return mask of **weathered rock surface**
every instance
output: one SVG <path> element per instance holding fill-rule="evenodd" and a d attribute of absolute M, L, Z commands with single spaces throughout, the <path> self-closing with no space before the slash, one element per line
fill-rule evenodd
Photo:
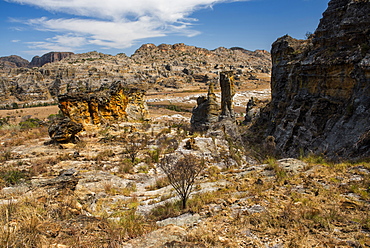
<path fill-rule="evenodd" d="M 221 109 L 217 101 L 216 96 L 214 92 L 214 87 L 212 83 L 210 84 L 207 98 L 203 96 L 198 97 L 197 102 L 197 106 L 193 109 L 192 113 L 191 122 L 192 128 L 196 130 L 207 130 L 211 124 L 226 119 L 235 120 L 235 116 L 233 106 L 233 98 L 235 94 L 234 75 L 232 71 L 220 72 L 221 99 Z"/>
<path fill-rule="evenodd" d="M 144 120 L 149 118 L 148 108 L 144 99 L 145 91 L 135 88 L 125 88 L 121 83 L 116 82 L 107 89 L 102 89 L 97 91 L 81 93 L 74 93 L 61 95 L 58 97 L 59 103 L 59 107 L 63 114 L 75 122 L 80 123 L 84 125 L 89 124 L 100 124 L 131 120 Z"/>
<path fill-rule="evenodd" d="M 271 86 L 272 90 L 272 101 L 269 107 L 264 110 L 259 123 L 268 123 L 267 135 L 274 135 L 277 149 L 283 156 L 298 156 L 300 151 L 324 154 L 330 158 L 361 158 L 370 156 L 370 28 L 370 2 L 366 0 L 331 0 L 314 35 L 309 40 L 297 40 L 287 36 L 279 38 L 272 46 L 272 54 L 273 66 Z"/>
<path fill-rule="evenodd" d="M 28 67 L 40 67 L 48 63 L 57 62 L 61 60 L 74 54 L 75 53 L 69 52 L 50 52 L 40 57 L 38 56 L 33 57 L 33 58 L 29 64 Z"/>
<path fill-rule="evenodd" d="M 197 102 L 197 106 L 193 109 L 192 113 L 191 122 L 192 127 L 197 130 L 202 130 L 207 129 L 210 123 L 213 123 L 218 121 L 218 116 L 220 112 L 220 107 L 218 103 L 217 102 L 216 96 L 214 92 L 214 87 L 212 83 L 211 83 L 209 87 L 207 98 L 203 96 L 198 97 Z"/>
<path fill-rule="evenodd" d="M 48 132 L 52 142 L 61 143 L 69 143 L 69 142 L 73 143 L 77 141 L 77 139 L 76 134 L 81 131 L 82 131 L 83 127 L 80 123 L 77 123 L 68 118 L 65 118 L 61 120 L 56 120 L 52 123 L 48 129 Z"/>
<path fill-rule="evenodd" d="M 224 119 L 229 118 L 234 120 L 235 116 L 233 108 L 233 98 L 235 94 L 235 92 L 234 73 L 231 71 L 227 71 L 229 72 L 221 72 L 220 75 L 221 96 L 221 112 L 220 119 Z"/>

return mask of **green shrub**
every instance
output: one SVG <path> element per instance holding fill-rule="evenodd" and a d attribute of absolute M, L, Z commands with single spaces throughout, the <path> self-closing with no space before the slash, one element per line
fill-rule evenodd
<path fill-rule="evenodd" d="M 39 127 L 42 122 L 42 121 L 37 118 L 30 118 L 26 120 L 19 123 L 19 125 L 21 128 L 22 129 L 27 129 Z"/>
<path fill-rule="evenodd" d="M 27 177 L 27 175 L 25 172 L 17 170 L 10 170 L 8 171 L 4 171 L 0 172 L 0 177 L 8 186 L 18 184 L 22 181 L 21 180 Z"/>

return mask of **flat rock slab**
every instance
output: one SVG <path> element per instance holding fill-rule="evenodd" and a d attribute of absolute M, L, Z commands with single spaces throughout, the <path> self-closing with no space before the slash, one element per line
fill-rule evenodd
<path fill-rule="evenodd" d="M 297 159 L 291 158 L 285 158 L 277 161 L 279 166 L 285 170 L 289 172 L 296 173 L 303 171 L 307 166 L 307 163 L 304 162 Z"/>
<path fill-rule="evenodd" d="M 169 218 L 168 218 L 161 221 L 157 221 L 156 224 L 161 227 L 170 225 L 172 224 L 178 226 L 189 226 L 194 225 L 194 224 L 199 222 L 201 218 L 202 217 L 198 214 L 194 214 L 186 213 L 177 217 Z"/>
<path fill-rule="evenodd" d="M 122 246 L 122 247 L 127 248 L 145 248 L 150 247 L 152 248 L 167 247 L 167 245 L 165 245 L 175 241 L 182 241 L 183 237 L 186 235 L 186 231 L 182 228 L 177 226 L 171 225 L 158 230 L 154 231 L 143 236 L 139 238 L 131 240 Z"/>

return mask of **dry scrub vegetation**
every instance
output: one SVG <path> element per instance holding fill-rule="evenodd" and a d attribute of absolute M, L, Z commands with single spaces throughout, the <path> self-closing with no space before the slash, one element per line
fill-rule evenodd
<path fill-rule="evenodd" d="M 178 240 L 171 243 L 172 247 L 370 247 L 370 163 L 365 161 L 356 163 L 330 163 L 315 155 L 291 161 L 292 166 L 296 163 L 304 165 L 294 172 L 284 168 L 279 160 L 271 157 L 262 162 L 252 165 L 235 163 L 221 168 L 215 165 L 217 161 L 221 161 L 231 154 L 222 151 L 214 162 L 205 161 L 206 167 L 194 182 L 194 188 L 184 209 L 166 177 L 158 172 L 157 166 L 163 156 L 176 150 L 183 138 L 203 138 L 202 134 L 189 134 L 186 125 L 169 125 L 156 132 L 147 126 L 146 136 L 126 130 L 118 134 L 110 129 L 102 130 L 97 136 L 86 131 L 81 137 L 81 143 L 73 145 L 73 149 L 54 146 L 44 146 L 43 142 L 47 140 L 46 127 L 21 128 L 14 126 L 0 128 L 0 139 L 2 143 L 0 154 L 0 247 L 115 247 L 123 247 L 129 241 L 158 229 L 157 222 L 169 218 L 175 218 L 186 213 L 200 216 L 200 221 L 183 227 L 187 233 Z M 118 186 L 111 178 L 100 183 L 100 198 L 95 197 L 95 203 L 86 198 L 94 196 L 81 193 L 81 189 L 75 186 L 91 172 L 115 176 L 122 180 L 141 176 L 150 183 L 143 183 L 139 180 L 125 186 Z M 72 176 L 60 176 L 66 164 L 80 163 L 79 172 Z M 148 206 L 152 207 L 144 215 L 137 210 Z M 155 147 L 153 142 L 159 140 L 159 145 Z M 236 151 L 235 147 L 229 151 Z"/>

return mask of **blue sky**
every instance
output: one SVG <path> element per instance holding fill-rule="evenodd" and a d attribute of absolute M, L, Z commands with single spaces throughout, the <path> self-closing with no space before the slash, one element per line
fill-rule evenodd
<path fill-rule="evenodd" d="M 229 48 L 235 46 L 242 47 L 249 50 L 264 49 L 269 51 L 273 42 L 279 37 L 288 34 L 295 38 L 303 39 L 307 32 L 314 32 L 324 11 L 327 7 L 329 0 L 175 0 L 0 0 L 0 56 L 19 55 L 29 60 L 36 55 L 40 56 L 51 51 L 71 51 L 77 53 L 92 51 L 97 51 L 114 55 L 123 52 L 130 56 L 141 44 L 152 43 L 158 45 L 162 43 L 172 44 L 181 42 L 190 45 L 212 49 L 222 46 Z"/>

